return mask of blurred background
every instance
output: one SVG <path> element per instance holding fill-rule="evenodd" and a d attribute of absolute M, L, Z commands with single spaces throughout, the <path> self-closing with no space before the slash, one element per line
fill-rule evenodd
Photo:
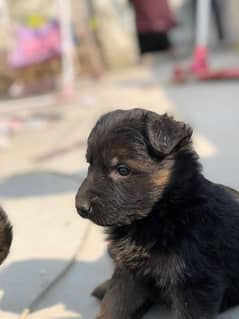
<path fill-rule="evenodd" d="M 89 295 L 93 288 L 111 274 L 112 266 L 107 254 L 102 230 L 77 216 L 74 206 L 74 196 L 86 172 L 85 154 L 87 137 L 95 122 L 102 113 L 119 108 L 143 107 L 161 113 L 166 112 L 193 125 L 195 147 L 203 162 L 205 175 L 212 180 L 239 189 L 238 169 L 239 155 L 239 0 L 233 0 L 39 0 L 0 0 L 0 202 L 7 212 L 14 226 L 14 240 L 9 257 L 0 269 L 0 317 L 6 319 L 46 319 L 95 318 L 99 304 Z M 168 311 L 156 308 L 145 318 L 171 318 Z M 238 318 L 239 310 L 235 309 L 219 318 Z"/>

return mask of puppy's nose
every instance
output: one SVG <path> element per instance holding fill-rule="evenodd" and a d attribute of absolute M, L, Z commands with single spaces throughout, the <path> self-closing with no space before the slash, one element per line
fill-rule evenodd
<path fill-rule="evenodd" d="M 76 206 L 77 210 L 82 217 L 88 217 L 92 212 L 92 208 L 89 202 L 87 201 L 81 201 L 77 207 Z"/>

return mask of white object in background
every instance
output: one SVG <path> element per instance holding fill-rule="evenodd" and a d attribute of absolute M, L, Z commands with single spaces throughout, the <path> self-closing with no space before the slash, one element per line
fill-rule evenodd
<path fill-rule="evenodd" d="M 0 45 L 0 51 L 3 52 L 9 52 L 7 51 L 11 48 L 13 40 L 11 36 L 11 27 L 9 11 L 8 5 L 8 1 L 6 0 L 0 0 L 0 40 L 1 38 Z"/>
<path fill-rule="evenodd" d="M 6 26 L 9 26 L 9 20 L 10 22 L 9 16 L 9 12 L 7 2 L 7 0 L 0 0 L 0 18 Z"/>
<path fill-rule="evenodd" d="M 59 6 L 60 22 L 61 32 L 62 54 L 62 93 L 63 97 L 67 99 L 73 97 L 75 90 L 74 84 L 75 84 L 74 56 L 74 49 L 73 36 L 72 27 L 71 6 L 71 2 L 68 0 L 58 0 Z"/>
<path fill-rule="evenodd" d="M 209 25 L 211 6 L 211 0 L 197 0 L 197 13 L 196 24 L 197 22 L 196 31 L 196 42 L 197 46 L 207 47 L 209 32 Z"/>

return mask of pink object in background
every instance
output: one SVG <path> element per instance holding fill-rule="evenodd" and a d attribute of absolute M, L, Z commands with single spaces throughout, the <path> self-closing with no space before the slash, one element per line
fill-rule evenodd
<path fill-rule="evenodd" d="M 11 51 L 8 57 L 8 62 L 11 67 L 16 68 L 25 67 L 34 64 L 42 62 L 48 59 L 61 54 L 61 41 L 60 28 L 58 22 L 51 22 L 43 27 L 36 29 L 31 29 L 27 27 L 23 26 L 17 26 L 16 33 L 16 45 L 12 52 Z"/>

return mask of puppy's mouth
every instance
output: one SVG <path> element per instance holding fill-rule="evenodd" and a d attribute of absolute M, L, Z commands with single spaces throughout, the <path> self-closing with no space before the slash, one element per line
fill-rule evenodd
<path fill-rule="evenodd" d="M 81 209 L 76 208 L 78 213 L 82 218 L 90 220 L 90 221 L 99 226 L 107 227 L 108 226 L 112 226 L 115 224 L 113 223 L 108 221 L 103 218 L 102 217 L 101 215 L 96 213 L 93 209 L 90 212 L 90 213 L 85 212 Z"/>
<path fill-rule="evenodd" d="M 106 227 L 112 227 L 116 226 L 117 227 L 129 225 L 133 224 L 136 221 L 142 218 L 128 218 L 123 220 L 119 219 L 109 220 L 111 219 L 106 218 L 99 214 L 93 214 L 87 218 L 95 224 L 99 226 Z"/>
<path fill-rule="evenodd" d="M 106 220 L 101 216 L 97 214 L 95 214 L 93 213 L 92 215 L 88 217 L 89 220 L 95 224 L 99 226 L 106 227 L 114 226 L 114 223 Z"/>

